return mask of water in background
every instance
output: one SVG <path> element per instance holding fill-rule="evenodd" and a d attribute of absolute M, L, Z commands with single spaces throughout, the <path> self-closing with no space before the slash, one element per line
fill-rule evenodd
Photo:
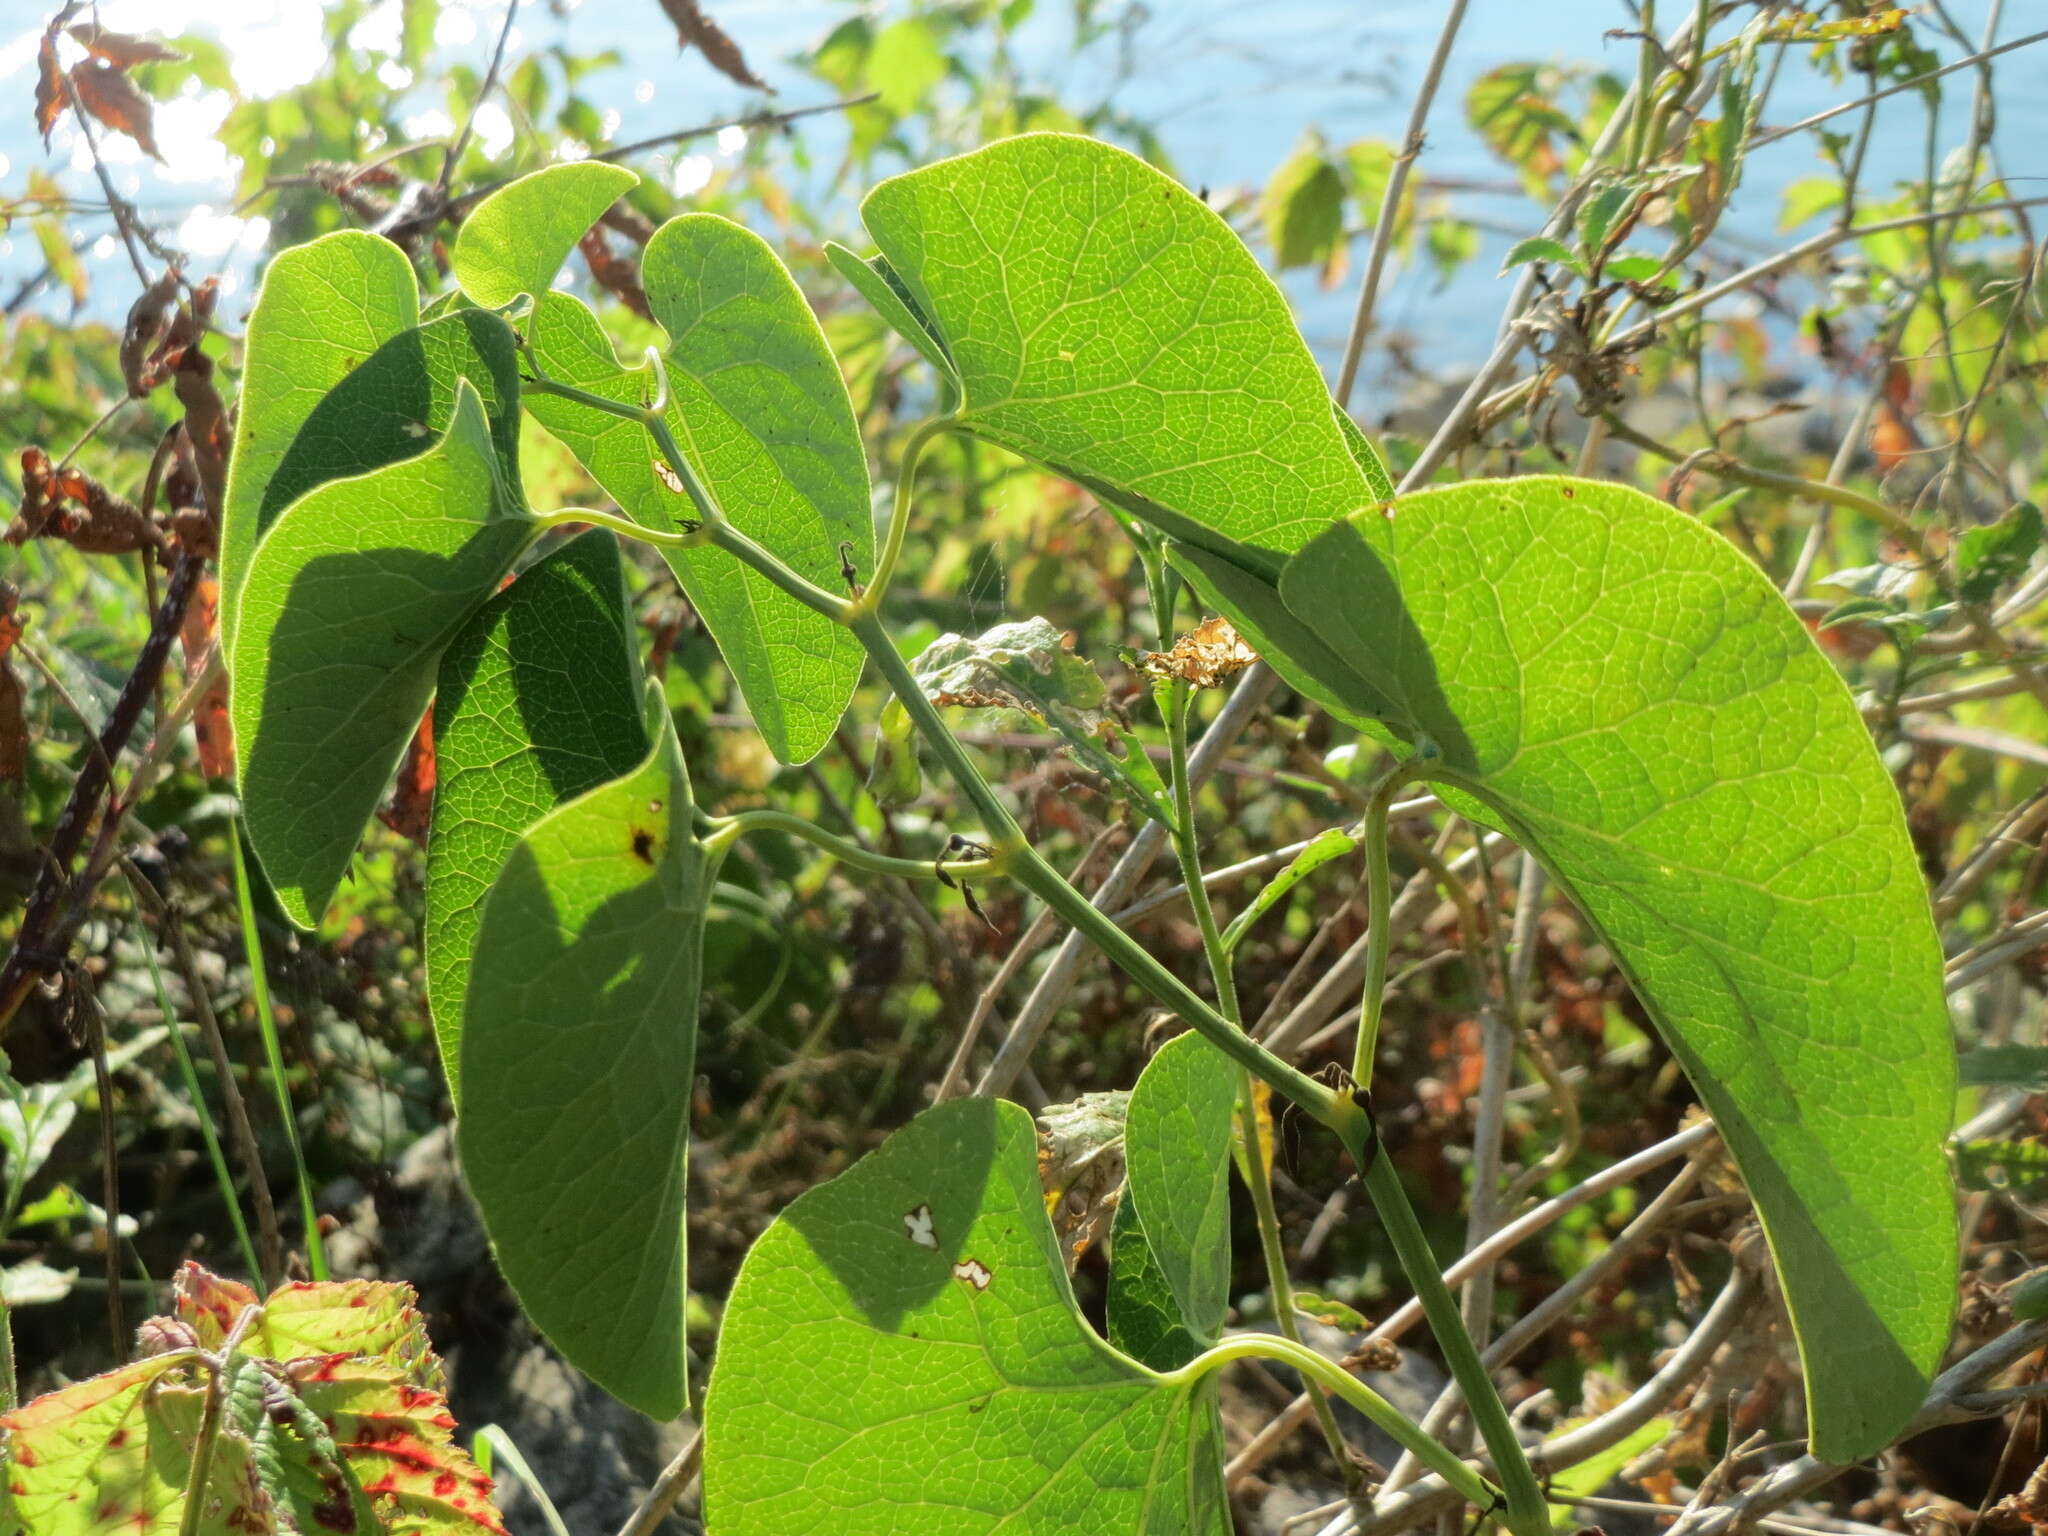
<path fill-rule="evenodd" d="M 1067 0 L 1040 0 L 1015 49 L 1025 73 L 1068 105 L 1084 108 L 1108 96 L 1128 116 L 1155 126 L 1186 183 L 1220 190 L 1260 185 L 1310 126 L 1338 145 L 1365 136 L 1397 141 L 1443 16 L 1440 0 L 1385 0 L 1368 6 L 1329 0 L 1156 0 L 1129 40 L 1136 71 L 1120 78 L 1113 46 L 1074 53 Z M 1634 71 L 1636 43 L 1602 36 L 1634 22 L 1621 0 L 1473 0 L 1431 122 L 1420 175 L 1499 184 L 1508 175 L 1463 122 L 1464 91 L 1486 69 L 1515 60 L 1589 61 L 1625 77 Z M 529 0 L 514 51 L 564 40 L 580 54 L 616 48 L 622 65 L 584 81 L 582 92 L 615 113 L 621 141 L 741 112 L 758 100 L 677 51 L 655 0 L 586 0 L 559 19 Z M 196 97 L 160 106 L 156 126 L 170 166 L 151 167 L 125 139 L 106 137 L 117 180 L 203 267 L 226 262 L 237 286 L 224 312 L 240 313 L 267 225 L 228 218 L 230 166 L 207 137 L 226 100 Z M 1483 252 L 1442 287 L 1425 263 L 1393 272 L 1380 313 L 1431 369 L 1471 362 L 1488 351 L 1508 280 L 1495 276 L 1501 253 L 1535 226 L 1534 206 L 1516 194 L 1460 190 L 1456 210 L 1482 227 Z M 322 66 L 317 0 L 239 0 L 227 17 L 212 0 L 101 0 L 103 23 L 117 30 L 214 32 L 233 50 L 241 88 L 259 94 L 308 79 Z M 0 94 L 16 105 L 0 117 L 0 187 L 18 193 L 31 166 L 45 166 L 83 196 L 98 194 L 74 129 L 62 128 L 47 158 L 30 125 L 35 37 L 49 0 L 0 0 Z M 791 107 L 826 98 L 826 89 L 787 62 L 856 10 L 847 0 L 719 0 L 707 6 Z M 1789 181 L 1824 170 L 1804 134 L 1753 155 L 1719 245 L 1725 254 L 1778 248 L 1781 192 Z M 2048 94 L 2010 88 L 2040 70 L 2043 54 L 2024 50 L 1995 61 L 2005 84 L 1994 144 L 2016 193 L 2038 192 L 2048 170 Z M 1864 185 L 1875 193 L 1922 173 L 1925 119 L 1915 97 L 1901 96 L 1881 116 Z M 1325 291 L 1313 273 L 1290 273 L 1285 281 L 1309 340 L 1326 359 L 1340 348 L 1353 304 L 1352 281 Z M 466 60 L 482 71 L 503 14 L 502 0 L 474 0 L 443 15 L 436 64 Z M 1784 125 L 1855 94 L 1788 58 L 1767 120 Z M 42 265 L 32 235 L 22 225 L 0 236 L 0 299 Z M 1953 149 L 1967 132 L 1971 71 L 1946 79 L 1937 153 Z M 829 116 L 802 125 L 820 193 L 845 141 L 843 126 Z M 131 294 L 111 235 L 88 258 L 111 278 L 102 318 L 117 318 Z M 2007 0 L 2003 36 L 2017 36 L 2048 21 L 2048 0 Z M 1948 0 L 1949 12 L 1970 37 L 1979 37 L 1990 0 Z M 731 138 L 719 149 L 703 143 L 657 163 L 664 174 L 689 176 L 683 156 L 734 152 Z M 396 27 L 398 0 L 388 0 L 366 25 Z M 423 93 L 421 133 L 445 126 Z"/>

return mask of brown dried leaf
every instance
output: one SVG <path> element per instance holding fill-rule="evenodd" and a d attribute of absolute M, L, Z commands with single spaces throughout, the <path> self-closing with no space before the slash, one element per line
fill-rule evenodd
<path fill-rule="evenodd" d="M 228 706 L 225 674 L 217 676 L 195 703 L 192 716 L 202 774 L 209 779 L 231 779 L 235 768 L 234 741 Z M 198 677 L 217 641 L 219 581 L 210 577 L 200 580 L 187 609 L 180 636 L 188 682 Z"/>
<path fill-rule="evenodd" d="M 378 810 L 379 819 L 393 831 L 420 846 L 425 847 L 430 826 L 437 775 L 437 764 L 433 728 L 433 710 L 430 704 L 417 729 L 398 772 L 390 803 Z"/>
<path fill-rule="evenodd" d="M 47 152 L 49 146 L 49 137 L 64 108 L 65 100 L 54 34 L 46 33 L 41 40 L 38 51 L 38 76 L 35 94 L 35 122 Z"/>
<path fill-rule="evenodd" d="M 1203 621 L 1195 629 L 1179 637 L 1169 652 L 1139 651 L 1136 662 L 1141 671 L 1154 678 L 1182 680 L 1197 688 L 1213 687 L 1255 663 L 1260 657 L 1225 618 L 1215 617 Z"/>
<path fill-rule="evenodd" d="M 184 426 L 194 457 L 206 504 L 216 515 L 225 502 L 226 471 L 232 445 L 232 427 L 224 404 L 214 384 L 212 362 L 198 345 L 183 348 L 172 374 L 174 392 L 185 412 Z"/>
<path fill-rule="evenodd" d="M 167 314 L 178 292 L 179 272 L 172 266 L 137 297 L 128 312 L 119 349 L 119 365 L 131 397 L 145 397 L 159 380 L 146 379 L 145 362 L 149 352 L 165 328 Z"/>
<path fill-rule="evenodd" d="M 686 49 L 694 45 L 714 68 L 738 84 L 772 93 L 774 88 L 753 73 L 736 44 L 727 33 L 703 12 L 695 0 L 660 0 L 661 8 L 677 28 L 679 47 Z"/>
<path fill-rule="evenodd" d="M 615 253 L 600 226 L 593 226 L 578 242 L 594 281 L 645 320 L 653 318 L 646 293 L 641 281 L 638 263 Z"/>
<path fill-rule="evenodd" d="M 77 66 L 70 73 L 70 79 L 81 103 L 92 116 L 108 127 L 131 137 L 153 158 L 162 161 L 153 133 L 153 104 L 123 71 L 98 59 L 91 59 Z"/>
<path fill-rule="evenodd" d="M 70 35 L 94 55 L 119 69 L 155 62 L 173 62 L 183 60 L 186 55 L 155 39 L 114 32 L 92 24 L 76 24 L 69 28 Z"/>

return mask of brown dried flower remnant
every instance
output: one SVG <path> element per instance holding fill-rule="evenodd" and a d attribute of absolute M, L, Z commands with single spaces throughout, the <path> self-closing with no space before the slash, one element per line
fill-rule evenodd
<path fill-rule="evenodd" d="M 1153 678 L 1182 680 L 1199 689 L 1216 686 L 1259 660 L 1258 655 L 1225 618 L 1213 616 L 1176 640 L 1171 650 L 1164 652 L 1139 651 L 1135 661 L 1140 670 Z"/>

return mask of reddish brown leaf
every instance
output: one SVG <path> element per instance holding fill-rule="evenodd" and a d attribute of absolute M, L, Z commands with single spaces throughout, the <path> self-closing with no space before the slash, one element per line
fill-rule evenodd
<path fill-rule="evenodd" d="M 216 516 L 225 502 L 226 469 L 232 446 L 232 429 L 226 408 L 214 384 L 212 362 L 200 347 L 193 345 L 182 348 L 171 377 L 174 391 L 185 412 L 184 427 L 207 506 Z"/>
<path fill-rule="evenodd" d="M 177 295 L 179 276 L 176 267 L 170 267 L 136 298 L 127 315 L 118 354 L 121 371 L 131 396 L 139 398 L 147 395 L 159 380 L 146 379 L 145 365 L 149 352 L 164 331 L 168 313 Z"/>
<path fill-rule="evenodd" d="M 679 47 L 686 49 L 694 45 L 712 66 L 733 81 L 744 86 L 773 93 L 773 87 L 752 72 L 737 45 L 725 31 L 703 12 L 695 0 L 660 0 L 662 9 L 677 28 Z"/>
<path fill-rule="evenodd" d="M 21 511 L 5 533 L 6 542 L 18 545 L 32 538 L 51 538 L 67 542 L 84 553 L 117 555 L 164 548 L 163 533 L 134 504 L 75 467 L 53 470 L 41 450 L 33 447 L 23 451 L 22 463 L 25 492 Z"/>
<path fill-rule="evenodd" d="M 123 71 L 98 59 L 90 59 L 70 71 L 70 79 L 81 103 L 92 116 L 108 127 L 131 137 L 154 159 L 163 160 L 153 137 L 153 105 Z"/>
<path fill-rule="evenodd" d="M 637 263 L 614 252 L 601 226 L 593 226 L 579 241 L 579 248 L 583 253 L 594 281 L 644 319 L 653 319 Z"/>
<path fill-rule="evenodd" d="M 35 122 L 47 151 L 51 133 L 65 105 L 61 68 L 59 64 L 54 33 L 46 33 L 41 40 L 38 52 L 38 76 L 35 94 Z"/>
<path fill-rule="evenodd" d="M 235 767 L 234 740 L 228 710 L 225 675 L 217 677 L 195 703 L 192 716 L 202 774 L 211 779 L 231 778 Z M 209 577 L 202 579 L 189 603 L 180 633 L 188 681 L 198 677 L 217 639 L 218 581 Z"/>
<path fill-rule="evenodd" d="M 417 730 L 399 770 L 390 803 L 378 811 L 379 819 L 393 831 L 424 847 L 431 820 L 437 769 L 433 730 L 433 711 L 430 705 Z"/>
<path fill-rule="evenodd" d="M 113 32 L 93 24 L 76 24 L 69 28 L 70 35 L 94 55 L 119 69 L 155 62 L 172 62 L 184 59 L 186 55 L 155 39 Z"/>

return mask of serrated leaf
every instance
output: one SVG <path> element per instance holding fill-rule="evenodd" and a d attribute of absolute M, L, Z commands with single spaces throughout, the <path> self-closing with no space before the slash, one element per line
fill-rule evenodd
<path fill-rule="evenodd" d="M 1227 1307 L 1231 1260 L 1229 1201 L 1231 1126 L 1242 1072 L 1198 1035 L 1188 1033 L 1170 1040 L 1145 1067 L 1131 1096 L 1125 1131 L 1127 1190 L 1114 1237 L 1108 1316 L 1111 1339 L 1123 1346 L 1144 1345 L 1138 1357 L 1156 1369 L 1175 1369 L 1220 1337 Z M 1161 1329 L 1157 1293 L 1161 1286 L 1173 1304 L 1173 1315 Z"/>
<path fill-rule="evenodd" d="M 251 561 L 230 654 L 230 701 L 247 833 L 285 912 L 303 927 L 318 922 L 432 692 L 440 652 L 471 612 L 486 600 L 532 535 L 534 526 L 502 479 L 482 398 L 465 375 L 445 434 L 418 457 L 310 491 L 273 524 Z"/>
<path fill-rule="evenodd" d="M 1279 586 L 1287 609 L 1391 695 L 1384 724 L 1404 740 L 1417 773 L 1477 798 L 1553 872 L 1608 944 L 1728 1139 L 1764 1222 L 1800 1339 L 1816 1455 L 1851 1462 L 1882 1447 L 1919 1405 L 1947 1340 L 1956 1262 L 1953 1204 L 1943 1151 L 1955 1086 L 1939 948 L 1896 793 L 1842 683 L 1765 577 L 1721 538 L 1638 491 L 1593 482 L 1534 477 L 1429 491 L 1405 499 L 1391 518 L 1367 514 L 1333 528 L 1291 560 Z"/>
<path fill-rule="evenodd" d="M 1033 1123 L 1018 1106 L 972 1098 L 930 1108 L 848 1171 L 796 1199 L 751 1249 L 728 1304 L 706 1408 L 704 1481 L 707 1524 L 723 1536 L 782 1536 L 800 1529 L 869 1536 L 915 1529 L 922 1536 L 1130 1531 L 1222 1536 L 1231 1528 L 1220 1480 L 1220 1445 L 1206 1388 L 1159 1377 L 1105 1345 L 1080 1319 L 1040 1194 Z"/>
<path fill-rule="evenodd" d="M 814 582 L 838 591 L 842 543 L 864 574 L 873 564 L 873 520 L 865 453 L 843 380 L 817 322 L 786 270 L 757 235 L 706 213 L 674 219 L 657 231 L 642 257 L 642 275 L 655 317 L 668 332 L 669 429 L 735 525 Z M 864 662 L 860 646 L 843 627 L 804 606 L 723 551 L 708 547 L 663 552 L 719 645 L 767 743 L 782 762 L 805 762 L 824 746 L 850 700 Z M 692 511 L 681 490 L 668 485 L 649 436 L 638 425 L 570 401 L 534 394 L 528 410 L 578 457 L 628 516 L 648 527 L 671 529 Z M 649 369 L 624 369 L 588 308 L 564 294 L 539 299 L 529 335 L 550 376 L 610 398 L 646 404 L 655 392 Z"/>
<path fill-rule="evenodd" d="M 429 1001 L 450 1092 L 459 1108 L 459 1037 L 470 958 L 483 898 L 522 834 L 557 805 L 630 771 L 648 752 L 639 706 L 638 657 L 633 648 L 617 541 L 612 534 L 592 530 L 545 557 L 479 610 L 450 643 L 440 663 L 435 712 L 437 777 L 430 839 L 423 941 Z"/>
<path fill-rule="evenodd" d="M 634 771 L 555 808 L 524 833 L 483 901 L 464 1008 L 459 1063 L 464 1113 L 458 1125 L 463 1165 L 504 1273 L 530 1317 L 567 1359 L 614 1395 L 655 1419 L 673 1418 L 684 1410 L 685 1180 L 705 910 L 714 869 L 695 833 L 689 782 L 672 724 L 657 695 L 651 701 L 653 750 Z"/>
<path fill-rule="evenodd" d="M 454 1439 L 456 1426 L 441 1392 L 409 1384 L 387 1365 L 337 1354 L 323 1359 L 294 1359 L 284 1371 L 306 1408 L 327 1427 L 345 1465 L 371 1503 L 382 1529 L 412 1536 L 506 1536 L 492 1499 L 492 1484 Z"/>
<path fill-rule="evenodd" d="M 204 1392 L 166 1379 L 179 1370 L 178 1360 L 157 1356 L 81 1381 L 40 1397 L 0 1417 L 6 1435 L 7 1475 L 12 1514 L 35 1536 L 175 1536 L 181 1528 Z M 207 1476 L 208 1505 L 196 1525 L 202 1536 L 271 1529 L 272 1503 L 258 1484 L 247 1440 L 225 1429 L 217 1437 Z"/>
<path fill-rule="evenodd" d="M 463 221 L 450 256 L 453 277 L 469 297 L 484 308 L 498 308 L 522 294 L 545 294 L 583 233 L 640 179 L 632 170 L 600 161 L 584 161 L 550 166 L 513 181 L 479 203 Z"/>
<path fill-rule="evenodd" d="M 1292 550 L 1333 520 L 1378 500 L 1346 446 L 1323 380 L 1280 294 L 1230 228 L 1198 199 L 1147 163 L 1098 140 L 1032 133 L 883 181 L 861 205 L 866 226 L 957 367 L 962 389 L 961 422 L 978 435 L 1078 480 L 1150 524 L 1194 544 Z"/>
<path fill-rule="evenodd" d="M 264 1300 L 264 1313 L 244 1335 L 242 1353 L 279 1361 L 343 1354 L 392 1368 L 414 1385 L 441 1386 L 440 1363 L 432 1351 L 414 1289 L 407 1283 L 360 1280 L 285 1283 Z M 176 1274 L 172 1288 L 172 1318 L 187 1327 L 199 1348 L 218 1352 L 244 1312 L 259 1300 L 251 1287 L 213 1274 L 190 1260 Z"/>
<path fill-rule="evenodd" d="M 391 242 L 363 232 L 345 230 L 284 251 L 272 259 L 248 322 L 240 399 L 221 533 L 222 592 L 220 622 L 224 645 L 231 636 L 245 571 L 263 530 L 290 501 L 322 481 L 375 467 L 361 459 L 350 433 L 310 442 L 299 452 L 310 476 L 287 495 L 272 496 L 270 482 L 326 393 L 393 336 L 415 325 L 418 315 L 417 283 L 405 255 Z M 321 463 L 321 449 L 334 459 Z"/>

